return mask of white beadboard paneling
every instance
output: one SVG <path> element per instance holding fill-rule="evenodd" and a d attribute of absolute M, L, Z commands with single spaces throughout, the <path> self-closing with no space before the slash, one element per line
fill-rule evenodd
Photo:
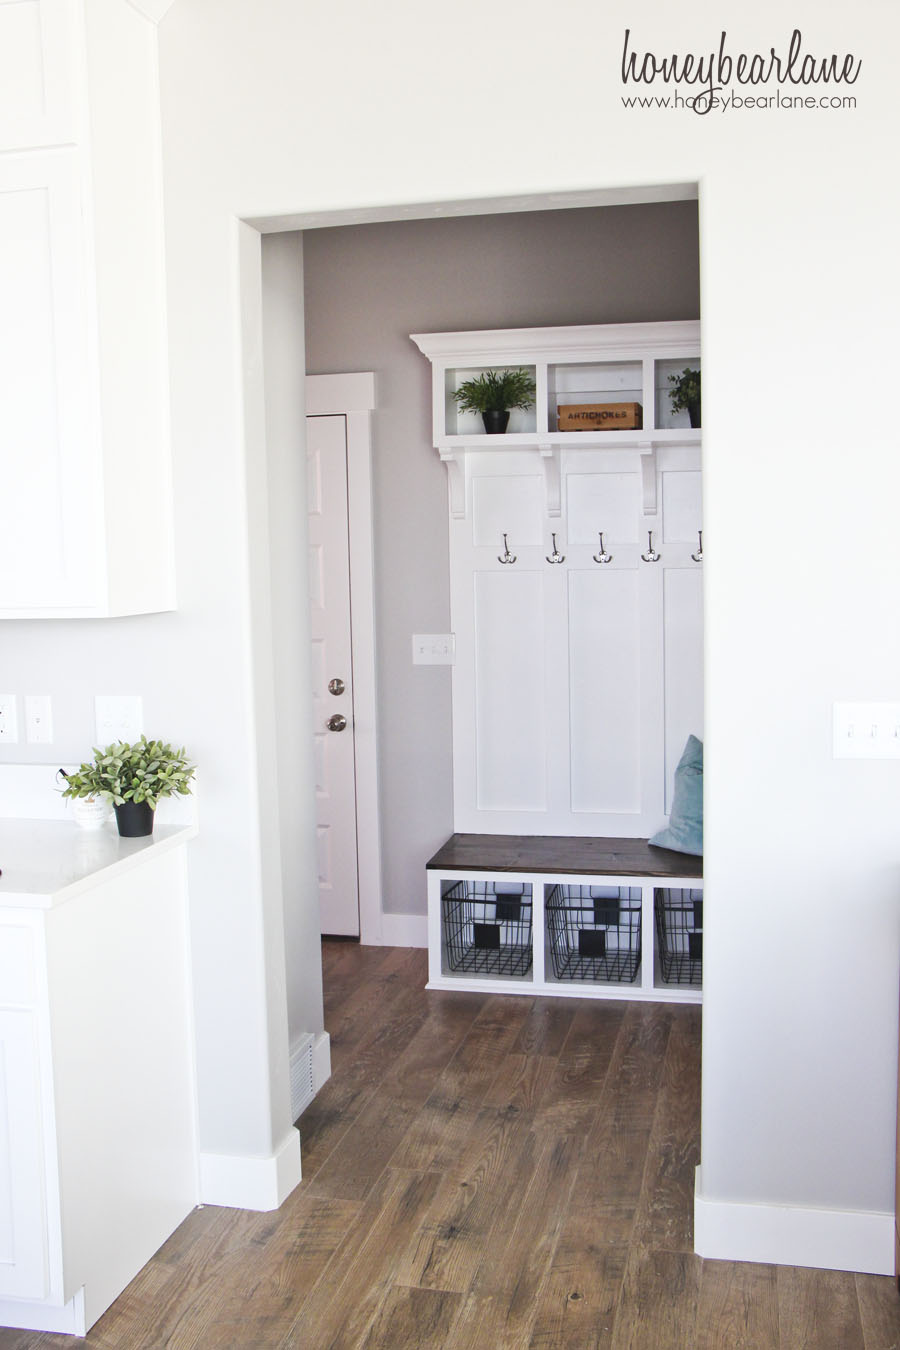
<path fill-rule="evenodd" d="M 542 538 L 543 512 L 543 480 L 541 476 L 528 475 L 499 477 L 481 475 L 472 477 L 472 518 L 473 542 L 475 546 L 497 546 L 502 552 L 502 537 L 504 533 L 508 535 L 510 546 L 540 545 Z"/>
<path fill-rule="evenodd" d="M 699 470 L 666 470 L 661 474 L 663 515 L 663 543 L 689 543 L 696 545 L 698 541 L 698 532 L 702 527 L 701 474 Z"/>
<path fill-rule="evenodd" d="M 477 804 L 480 810 L 543 811 L 546 806 L 546 719 L 544 669 L 544 608 L 543 581 L 540 572 L 507 570 L 476 573 L 474 580 L 476 768 Z"/>
<path fill-rule="evenodd" d="M 674 773 L 689 733 L 703 738 L 703 620 L 702 569 L 698 567 L 666 568 L 664 579 L 665 707 L 665 813 L 671 812 Z"/>
<path fill-rule="evenodd" d="M 638 543 L 638 523 L 640 519 L 640 477 L 633 470 L 624 472 L 583 473 L 569 472 L 566 476 L 566 493 L 568 528 L 568 541 L 570 545 L 597 545 L 600 530 L 604 533 L 605 543 Z"/>
<path fill-rule="evenodd" d="M 592 571 L 569 572 L 569 692 L 571 711 L 571 805 L 573 811 L 638 813 L 641 809 L 640 642 L 638 575 L 636 571 L 606 567 Z"/>

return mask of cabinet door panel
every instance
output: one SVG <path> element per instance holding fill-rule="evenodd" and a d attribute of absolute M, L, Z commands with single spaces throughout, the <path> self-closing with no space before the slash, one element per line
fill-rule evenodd
<path fill-rule="evenodd" d="M 702 571 L 698 568 L 667 568 L 664 576 L 665 710 L 665 812 L 671 812 L 674 773 L 688 735 L 703 736 L 703 636 Z"/>
<path fill-rule="evenodd" d="M 0 337 L 5 445 L 3 460 L 5 514 L 0 539 L 0 610 L 39 612 L 43 607 L 95 605 L 101 580 L 102 522 L 99 454 L 89 433 L 90 409 L 87 391 L 93 382 L 87 355 L 79 183 L 71 155 L 62 152 L 37 159 L 14 156 L 0 163 L 0 290 L 5 314 Z"/>
<path fill-rule="evenodd" d="M 0 0 L 0 150 L 24 149 L 61 142 L 73 138 L 72 96 L 70 72 L 71 38 L 68 28 L 69 7 L 64 0 Z"/>
<path fill-rule="evenodd" d="M 43 1174 L 40 1087 L 35 1013 L 28 1010 L 0 1009 L 0 1296 L 40 1300 L 48 1294 L 46 1256 L 45 1191 Z"/>
<path fill-rule="evenodd" d="M 591 572 L 573 570 L 569 575 L 569 694 L 571 713 L 571 805 L 573 811 L 638 813 L 641 809 L 640 602 L 637 571 L 605 569 Z"/>
<path fill-rule="evenodd" d="M 545 638 L 543 577 L 538 572 L 476 573 L 474 580 L 475 645 L 475 746 L 477 809 L 539 811 L 546 809 L 546 708 L 544 666 Z"/>

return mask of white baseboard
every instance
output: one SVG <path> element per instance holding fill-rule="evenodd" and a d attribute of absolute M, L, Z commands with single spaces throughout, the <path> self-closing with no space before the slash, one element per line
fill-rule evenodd
<path fill-rule="evenodd" d="M 304 1034 L 295 1041 L 290 1051 L 290 1076 L 292 1120 L 296 1121 L 331 1075 L 330 1048 L 330 1037 L 326 1031 L 317 1037 L 310 1033 Z"/>
<path fill-rule="evenodd" d="M 427 948 L 427 915 L 383 913 L 382 918 L 382 944 L 389 946 L 421 948 Z"/>
<path fill-rule="evenodd" d="M 312 1052 L 313 1087 L 316 1094 L 324 1084 L 331 1077 L 330 1038 L 328 1031 L 324 1031 L 314 1041 Z"/>
<path fill-rule="evenodd" d="M 697 1168 L 695 1182 L 694 1227 L 695 1252 L 705 1258 L 800 1266 L 885 1275 L 894 1274 L 894 1217 L 892 1213 L 832 1210 L 714 1200 L 702 1196 L 701 1168 Z"/>
<path fill-rule="evenodd" d="M 61 1307 L 23 1300 L 0 1300 L 0 1326 L 5 1327 L 85 1337 L 87 1329 L 85 1324 L 84 1287 L 78 1290 L 70 1301 Z"/>
<path fill-rule="evenodd" d="M 270 1157 L 258 1158 L 200 1153 L 200 1203 L 259 1211 L 277 1210 L 301 1179 L 300 1140 L 298 1132 L 292 1127 L 278 1151 Z"/>

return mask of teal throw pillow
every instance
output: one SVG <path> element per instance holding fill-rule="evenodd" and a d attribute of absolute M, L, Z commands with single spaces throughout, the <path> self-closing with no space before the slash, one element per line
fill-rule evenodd
<path fill-rule="evenodd" d="M 693 855 L 703 855 L 703 744 L 696 736 L 690 734 L 675 773 L 672 809 L 668 826 L 659 831 L 649 840 L 650 844 Z"/>

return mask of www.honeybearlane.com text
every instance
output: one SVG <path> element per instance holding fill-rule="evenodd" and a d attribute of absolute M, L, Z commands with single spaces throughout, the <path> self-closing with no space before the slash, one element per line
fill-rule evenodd
<path fill-rule="evenodd" d="M 689 101 L 695 112 L 706 113 L 713 107 L 716 97 L 734 80 L 743 85 L 759 85 L 774 82 L 779 85 L 855 84 L 860 72 L 862 61 L 851 53 L 818 57 L 809 52 L 804 53 L 802 35 L 798 28 L 793 31 L 786 53 L 780 55 L 774 46 L 765 53 L 729 53 L 726 48 L 727 31 L 721 32 L 717 50 L 702 54 L 689 53 L 660 56 L 647 49 L 642 56 L 630 48 L 631 30 L 626 28 L 621 66 L 622 82 L 652 84 L 659 76 L 665 84 L 684 84 L 701 86 Z"/>

